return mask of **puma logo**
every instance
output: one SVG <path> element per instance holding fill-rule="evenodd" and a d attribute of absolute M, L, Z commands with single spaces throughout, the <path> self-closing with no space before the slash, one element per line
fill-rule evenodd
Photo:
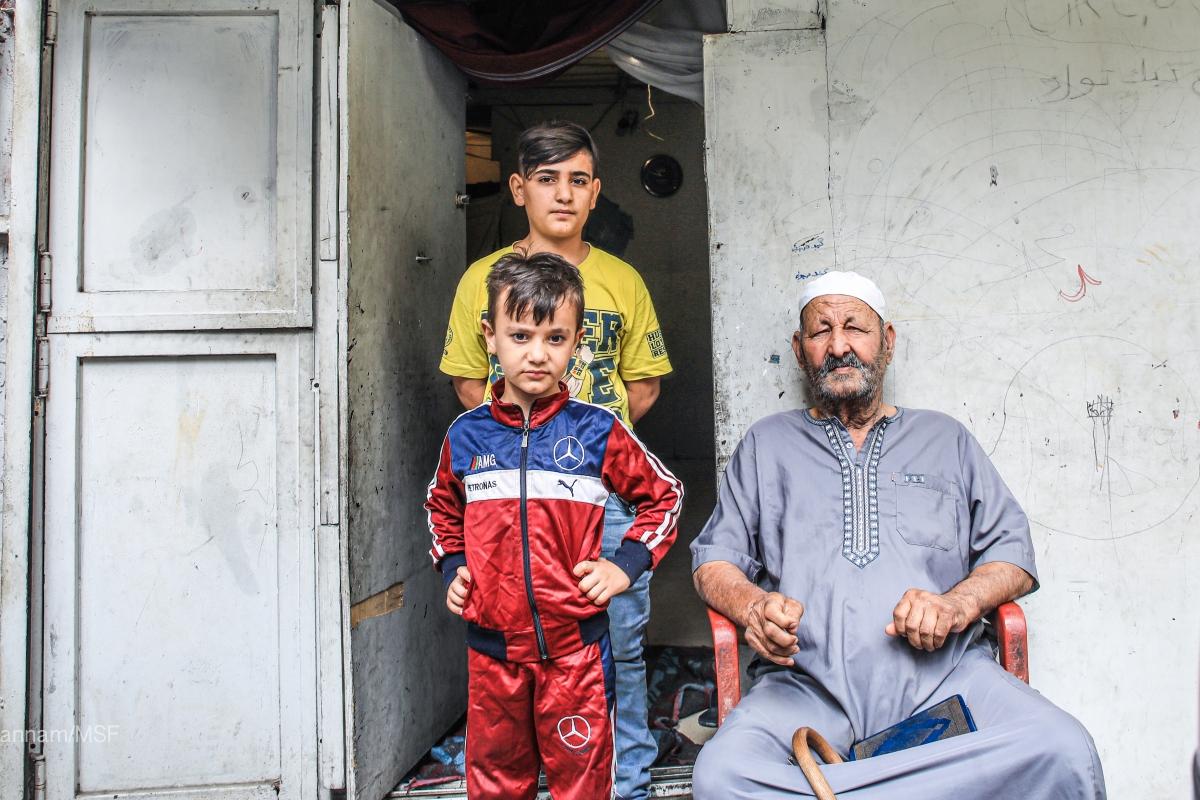
<path fill-rule="evenodd" d="M 559 479 L 557 483 L 567 489 L 570 493 L 573 499 L 574 497 L 574 488 L 578 481 L 578 480 L 573 481 L 571 484 L 567 484 L 563 479 Z"/>

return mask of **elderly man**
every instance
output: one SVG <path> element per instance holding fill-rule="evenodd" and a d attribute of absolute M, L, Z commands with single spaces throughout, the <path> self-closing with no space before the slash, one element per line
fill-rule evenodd
<path fill-rule="evenodd" d="M 705 602 L 746 628 L 746 642 L 758 653 L 751 670 L 757 681 L 702 752 L 693 773 L 696 800 L 811 797 L 815 791 L 789 758 L 792 733 L 803 725 L 817 730 L 844 756 L 852 745 L 956 694 L 963 697 L 978 731 L 887 754 L 823 767 L 824 775 L 840 798 L 1104 798 L 1104 780 L 1094 743 L 1080 723 L 1000 668 L 980 636 L 985 613 L 1036 588 L 1037 580 L 1027 518 L 973 436 L 958 421 L 935 411 L 897 408 L 882 402 L 883 377 L 894 353 L 896 331 L 887 320 L 883 296 L 874 283 L 855 273 L 831 272 L 809 283 L 801 300 L 801 329 L 793 335 L 793 349 L 808 381 L 813 408 L 776 414 L 751 425 L 726 469 L 715 512 L 692 546 L 695 585 Z"/>

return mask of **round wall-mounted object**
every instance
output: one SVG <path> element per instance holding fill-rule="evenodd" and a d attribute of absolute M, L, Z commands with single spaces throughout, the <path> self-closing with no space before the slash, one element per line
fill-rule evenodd
<path fill-rule="evenodd" d="M 667 197 L 676 193 L 682 184 L 683 176 L 682 169 L 678 161 L 669 155 L 659 154 L 653 156 L 646 160 L 641 169 L 641 179 L 643 187 L 651 195 L 657 197 Z"/>

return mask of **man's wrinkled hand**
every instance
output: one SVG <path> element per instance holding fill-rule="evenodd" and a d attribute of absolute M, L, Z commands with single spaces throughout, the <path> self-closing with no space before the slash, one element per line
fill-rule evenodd
<path fill-rule="evenodd" d="M 930 652 L 940 649 L 950 632 L 959 633 L 966 629 L 976 618 L 968 607 L 965 600 L 949 595 L 942 595 L 910 587 L 893 610 L 893 621 L 886 626 L 885 633 L 890 636 L 906 638 L 912 647 Z"/>
<path fill-rule="evenodd" d="M 630 579 L 623 570 L 613 562 L 602 559 L 597 561 L 582 561 L 574 567 L 573 574 L 581 579 L 578 585 L 580 590 L 594 605 L 603 607 L 611 598 L 625 591 L 630 585 Z"/>
<path fill-rule="evenodd" d="M 459 566 L 456 571 L 456 575 L 448 588 L 446 602 L 448 608 L 452 613 L 461 616 L 470 593 L 472 584 L 471 574 L 466 566 Z"/>
<path fill-rule="evenodd" d="M 799 651 L 797 633 L 800 620 L 804 612 L 803 606 L 799 601 L 776 592 L 763 594 L 751 603 L 747 610 L 746 641 L 755 652 L 775 664 L 790 666 L 794 664 L 793 655 Z"/>

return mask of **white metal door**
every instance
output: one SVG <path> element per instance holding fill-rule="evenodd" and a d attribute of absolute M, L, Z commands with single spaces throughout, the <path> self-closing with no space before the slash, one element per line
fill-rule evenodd
<path fill-rule="evenodd" d="M 352 182 L 347 194 L 347 307 L 346 354 L 346 518 L 352 649 L 352 781 L 356 800 L 380 800 L 462 714 L 466 699 L 466 664 L 462 625 L 446 612 L 441 578 L 430 566 L 425 491 L 446 426 L 460 411 L 449 382 L 437 372 L 451 300 L 465 264 L 464 214 L 454 203 L 464 179 L 465 80 L 453 64 L 408 26 L 385 0 L 348 0 L 343 6 L 346 53 L 344 165 Z"/>
<path fill-rule="evenodd" d="M 50 158 L 48 356 L 42 717 L 47 797 L 308 798 L 317 796 L 317 643 L 312 296 L 313 6 L 297 0 L 61 0 L 54 72 Z"/>

